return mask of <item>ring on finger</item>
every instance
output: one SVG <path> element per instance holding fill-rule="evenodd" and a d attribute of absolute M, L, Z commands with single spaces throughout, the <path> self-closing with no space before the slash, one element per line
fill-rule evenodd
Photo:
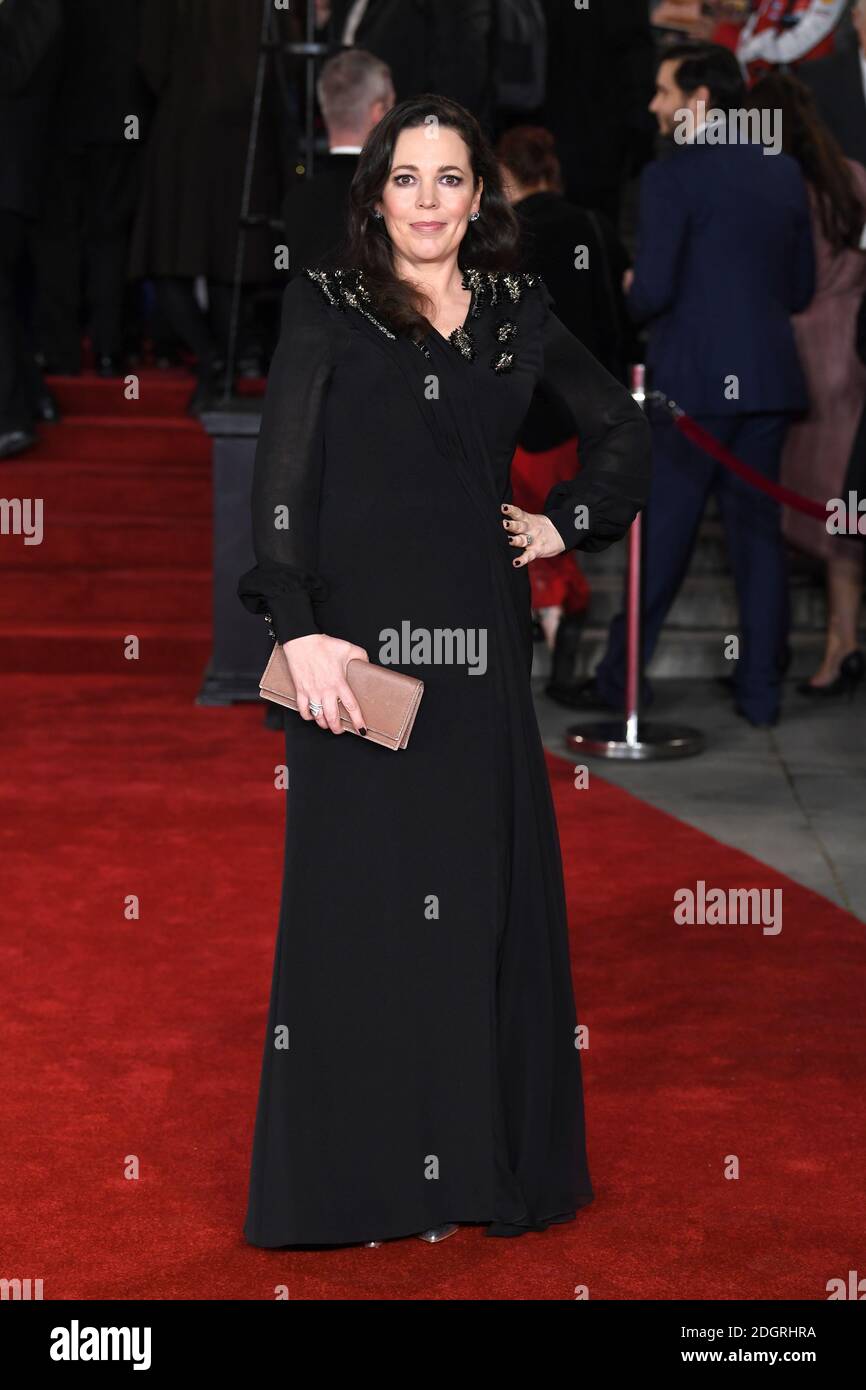
<path fill-rule="evenodd" d="M 310 712 L 314 717 L 318 717 L 322 713 L 323 707 L 320 703 L 309 701 L 309 708 Z"/>

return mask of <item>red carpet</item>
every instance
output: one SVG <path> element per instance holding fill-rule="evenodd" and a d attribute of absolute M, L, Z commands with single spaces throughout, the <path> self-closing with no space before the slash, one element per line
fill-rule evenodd
<path fill-rule="evenodd" d="M 826 1299 L 826 1281 L 862 1267 L 864 1114 L 863 925 L 818 896 L 592 776 L 591 790 L 573 790 L 570 762 L 550 760 L 567 869 L 579 1017 L 591 1030 L 585 1065 L 590 1163 L 597 1199 L 570 1224 L 512 1240 L 492 1240 L 472 1226 L 435 1247 L 410 1238 L 371 1250 L 265 1251 L 246 1246 L 241 1229 L 280 888 L 283 794 L 272 788 L 282 740 L 264 727 L 260 707 L 204 708 L 192 704 L 207 653 L 207 452 L 194 426 L 163 420 L 156 431 L 140 426 L 141 452 L 114 450 L 122 426 L 71 422 L 54 429 L 40 450 L 7 466 L 4 495 L 27 495 L 31 476 L 46 484 L 46 544 L 9 561 L 19 538 L 2 537 L 6 595 L 0 646 L 9 675 L 2 681 L 2 1016 L 0 1277 L 42 1278 L 45 1298 L 271 1299 L 278 1283 L 299 1299 L 569 1299 L 585 1284 L 592 1299 Z M 783 888 L 782 933 L 765 937 L 758 926 L 676 926 L 672 895 L 701 879 L 713 887 Z M 142 632 L 147 621 L 155 635 L 137 664 L 118 657 L 117 633 Z M 174 534 L 187 506 L 199 519 L 200 548 L 193 553 Z M 182 561 L 189 578 L 171 597 L 155 578 Z M 129 894 L 141 902 L 136 921 L 124 915 Z M 724 1178 L 732 1154 L 739 1161 L 739 1179 Z M 198 635 L 197 645 L 178 639 L 183 625 Z M 26 656 L 15 663 L 16 622 Z"/>

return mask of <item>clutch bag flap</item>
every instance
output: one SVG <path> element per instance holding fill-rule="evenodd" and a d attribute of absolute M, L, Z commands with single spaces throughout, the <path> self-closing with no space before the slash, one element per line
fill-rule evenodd
<path fill-rule="evenodd" d="M 346 679 L 361 709 L 368 740 L 396 750 L 406 748 L 425 685 L 420 679 L 359 658 L 353 658 L 346 666 Z M 260 697 L 297 711 L 297 699 L 284 650 L 276 641 L 260 682 Z M 357 735 L 357 731 L 343 706 L 339 704 L 341 723 L 345 729 Z"/>

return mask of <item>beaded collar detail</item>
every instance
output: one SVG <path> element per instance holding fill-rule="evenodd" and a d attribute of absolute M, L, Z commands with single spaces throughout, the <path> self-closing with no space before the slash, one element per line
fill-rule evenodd
<path fill-rule="evenodd" d="M 303 271 L 319 288 L 328 302 L 333 306 L 345 311 L 349 307 L 356 309 L 390 339 L 395 339 L 396 335 L 379 319 L 370 311 L 371 298 L 364 280 L 363 270 L 357 269 L 338 269 L 330 271 L 323 271 L 307 268 Z"/>
<path fill-rule="evenodd" d="M 471 307 L 465 323 L 452 331 L 448 338 L 451 345 L 468 361 L 473 361 L 478 353 L 470 321 L 477 319 L 485 308 L 518 304 L 529 287 L 542 283 L 540 275 L 530 272 L 484 271 L 469 267 L 463 272 L 462 287 L 472 291 Z M 350 307 L 361 313 L 389 339 L 396 339 L 396 334 L 372 312 L 372 300 L 361 269 L 340 269 L 324 271 L 307 268 L 303 272 L 318 286 L 328 303 L 344 311 Z M 488 364 L 496 374 L 511 371 L 516 360 L 512 345 L 518 327 L 512 319 L 502 318 L 495 326 L 494 335 L 500 347 Z M 432 356 L 424 341 L 412 340 L 427 358 Z"/>

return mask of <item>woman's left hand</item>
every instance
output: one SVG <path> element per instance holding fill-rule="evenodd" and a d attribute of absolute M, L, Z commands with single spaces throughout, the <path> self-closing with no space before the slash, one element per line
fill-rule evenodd
<path fill-rule="evenodd" d="M 502 504 L 503 526 L 508 534 L 510 546 L 521 549 L 521 554 L 513 560 L 513 566 L 519 567 L 539 558 L 554 556 L 565 551 L 565 546 L 559 532 L 549 517 L 543 514 L 531 514 L 511 504 Z"/>

